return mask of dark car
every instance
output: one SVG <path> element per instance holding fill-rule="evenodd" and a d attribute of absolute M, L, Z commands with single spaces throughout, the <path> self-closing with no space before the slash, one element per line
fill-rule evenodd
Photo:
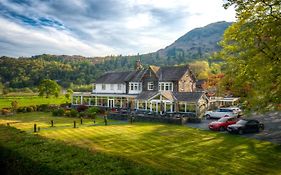
<path fill-rule="evenodd" d="M 241 134 L 246 133 L 259 132 L 264 129 L 264 124 L 263 124 L 256 120 L 250 119 L 240 119 L 236 124 L 230 125 L 227 127 L 227 131 L 230 133 L 236 133 Z"/>
<path fill-rule="evenodd" d="M 208 124 L 209 129 L 212 130 L 218 131 L 222 131 L 226 130 L 227 126 L 234 124 L 239 120 L 235 117 L 224 117 L 222 118 L 217 121 L 212 122 Z"/>

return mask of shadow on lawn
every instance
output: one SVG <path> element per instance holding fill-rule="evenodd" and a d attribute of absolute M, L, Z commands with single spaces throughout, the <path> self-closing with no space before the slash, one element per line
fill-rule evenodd
<path fill-rule="evenodd" d="M 27 157 L 22 156 L 21 154 L 16 151 L 7 148 L 0 145 L 0 160 L 1 174 L 6 175 L 14 175 L 18 174 L 25 175 L 36 175 L 40 174 L 45 175 L 54 174 L 58 175 L 61 174 L 61 173 L 49 167 L 42 164 L 43 163 L 38 163 L 34 161 Z"/>
<path fill-rule="evenodd" d="M 216 133 L 208 131 L 202 131 L 197 129 L 187 128 L 186 129 L 171 125 L 159 125 L 152 131 L 141 134 L 143 135 L 139 139 L 140 142 L 148 138 L 154 141 L 158 139 L 157 147 L 149 151 L 153 154 L 158 154 L 157 158 L 157 163 L 168 162 L 171 164 L 176 164 L 180 173 L 201 174 L 276 174 L 280 174 L 281 170 L 280 161 L 281 163 L 281 145 L 278 145 L 253 139 L 246 138 L 236 135 L 230 135 L 223 133 Z M 164 164 L 164 167 L 171 168 L 175 166 L 169 167 L 169 164 Z"/>

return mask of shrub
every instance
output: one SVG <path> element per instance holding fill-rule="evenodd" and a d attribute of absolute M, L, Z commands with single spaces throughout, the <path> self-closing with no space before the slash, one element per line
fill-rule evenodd
<path fill-rule="evenodd" d="M 80 112 L 79 115 L 79 117 L 84 117 L 88 114 L 85 112 Z"/>
<path fill-rule="evenodd" d="M 66 110 L 64 113 L 66 117 L 67 116 L 70 117 L 71 115 L 70 110 Z"/>
<path fill-rule="evenodd" d="M 42 104 L 38 106 L 38 111 L 42 111 L 43 112 L 48 111 L 49 105 L 47 104 Z"/>
<path fill-rule="evenodd" d="M 69 108 L 71 105 L 71 103 L 64 103 L 59 105 L 61 106 L 59 107 L 65 108 Z"/>
<path fill-rule="evenodd" d="M 88 117 L 93 118 L 95 118 L 97 113 L 101 112 L 99 111 L 101 110 L 97 107 L 92 107 L 88 109 L 87 109 L 86 113 Z"/>
<path fill-rule="evenodd" d="M 65 113 L 64 109 L 60 109 L 62 108 L 58 109 L 54 109 L 52 112 L 52 115 L 55 116 L 63 116 Z"/>
<path fill-rule="evenodd" d="M 26 111 L 29 112 L 34 112 L 34 110 L 32 106 L 28 106 L 27 108 L 26 106 Z"/>
<path fill-rule="evenodd" d="M 1 111 L 2 115 L 6 115 L 12 112 L 11 111 L 11 110 L 7 108 L 3 108 Z"/>
<path fill-rule="evenodd" d="M 78 115 L 78 111 L 74 110 L 76 109 L 71 109 L 70 112 L 70 116 L 73 117 L 77 117 Z"/>
<path fill-rule="evenodd" d="M 78 107 L 77 105 L 77 110 L 78 112 L 82 112 L 88 109 L 88 106 L 84 105 L 79 105 Z"/>

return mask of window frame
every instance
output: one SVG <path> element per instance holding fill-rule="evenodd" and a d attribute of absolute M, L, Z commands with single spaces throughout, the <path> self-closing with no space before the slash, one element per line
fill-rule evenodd
<path fill-rule="evenodd" d="M 154 90 L 154 83 L 152 82 L 148 82 L 147 87 L 148 90 Z"/>

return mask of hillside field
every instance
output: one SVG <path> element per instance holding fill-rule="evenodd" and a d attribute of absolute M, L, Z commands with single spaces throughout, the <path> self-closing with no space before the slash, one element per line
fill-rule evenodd
<path fill-rule="evenodd" d="M 24 131 L 30 138 L 33 134 L 33 124 L 36 123 L 41 129 L 40 133 L 34 134 L 48 138 L 39 144 L 47 143 L 49 139 L 59 141 L 60 144 L 72 145 L 88 150 L 92 153 L 82 159 L 86 160 L 88 156 L 92 156 L 97 153 L 113 157 L 114 160 L 125 160 L 127 166 L 131 161 L 136 167 L 147 167 L 147 174 L 154 174 L 164 172 L 168 174 L 250 174 L 281 174 L 281 146 L 266 142 L 234 135 L 200 130 L 182 126 L 152 123 L 135 123 L 131 125 L 125 121 L 122 122 L 111 120 L 108 126 L 104 126 L 102 118 L 97 119 L 95 126 L 92 120 L 88 119 L 84 121 L 83 125 L 77 124 L 78 128 L 73 128 L 73 121 L 76 120 L 79 122 L 79 118 L 53 117 L 48 113 L 27 113 L 14 116 L 4 116 L 0 117 L 0 123 L 5 125 L 9 121 L 11 126 Z M 40 157 L 42 153 L 36 153 L 36 156 L 31 154 L 29 158 L 33 161 L 44 164 L 53 166 L 53 169 L 75 174 L 72 169 L 67 170 L 59 166 L 70 160 L 61 160 L 57 165 L 51 162 L 58 161 L 56 157 L 43 161 Z M 0 140 L 0 146 L 5 147 L 6 138 L 10 133 L 2 128 Z M 85 173 L 94 164 L 93 162 L 80 167 L 80 170 Z M 23 139 L 18 143 L 27 147 L 33 146 Z M 55 123 L 55 127 L 50 127 L 49 121 L 52 119 Z M 61 155 L 68 154 L 67 149 L 64 151 L 60 150 Z M 76 156 L 70 161 L 76 161 L 82 156 Z M 9 145 L 7 149 L 20 149 Z M 99 161 L 100 164 L 106 163 L 107 159 Z M 113 171 L 119 168 L 123 169 L 120 164 L 120 167 L 114 167 Z M 134 174 L 141 174 L 138 170 Z M 80 154 L 79 150 L 76 154 Z M 95 173 L 95 170 L 90 173 Z M 10 141 L 14 139 L 10 138 Z"/>
<path fill-rule="evenodd" d="M 8 108 L 11 107 L 11 102 L 13 101 L 17 101 L 19 106 L 27 106 L 45 104 L 61 104 L 67 102 L 69 102 L 69 100 L 68 100 L 63 96 L 57 97 L 59 98 L 51 97 L 47 98 L 38 96 L 36 95 L 28 95 L 24 96 L 18 95 L 12 95 L 10 96 L 0 96 L 0 109 L 4 108 Z"/>

